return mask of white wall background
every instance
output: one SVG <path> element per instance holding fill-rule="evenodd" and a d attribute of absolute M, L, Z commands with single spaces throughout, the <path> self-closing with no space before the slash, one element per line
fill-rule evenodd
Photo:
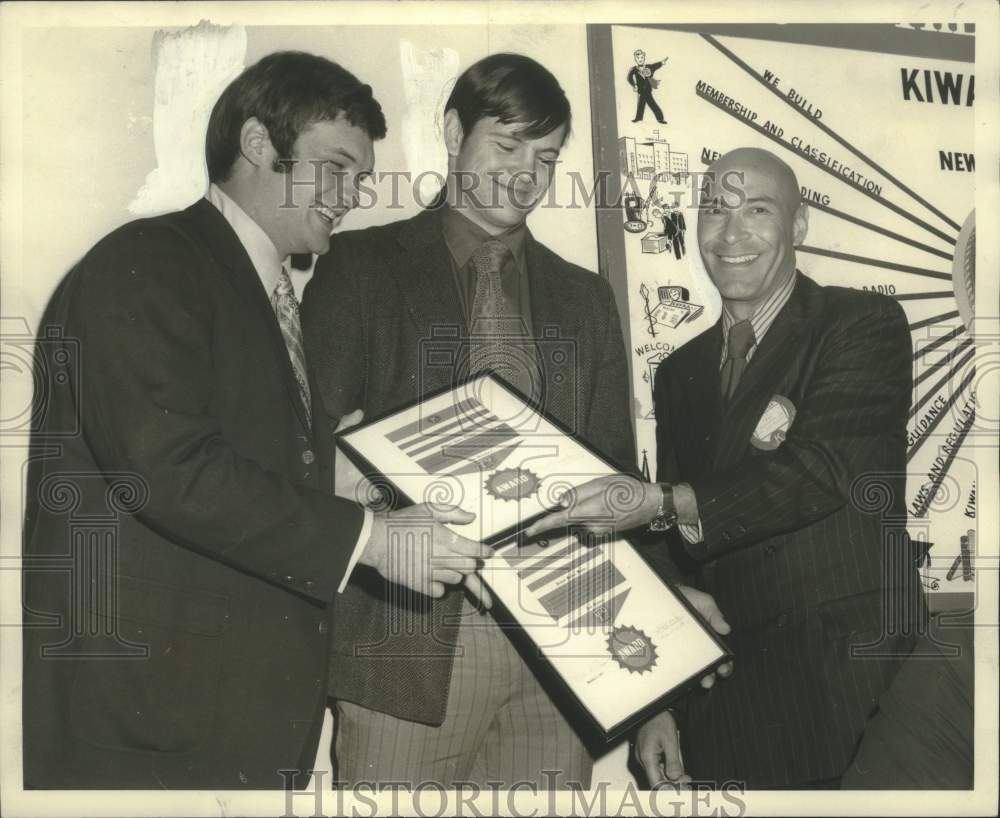
<path fill-rule="evenodd" d="M 584 26 L 263 26 L 229 29 L 202 24 L 194 30 L 172 29 L 159 36 L 154 28 L 37 28 L 26 31 L 23 40 L 23 258 L 11 267 L 7 292 L 22 299 L 23 312 L 33 327 L 60 276 L 102 235 L 135 217 L 183 207 L 197 198 L 204 186 L 203 141 L 208 112 L 222 87 L 242 67 L 277 49 L 300 49 L 332 58 L 372 85 L 389 122 L 388 138 L 376 145 L 377 171 L 445 170 L 444 144 L 439 142 L 439 110 L 458 71 L 491 52 L 509 50 L 527 54 L 548 65 L 558 77 L 573 105 L 573 131 L 564 149 L 556 189 L 569 191 L 569 172 L 592 176 L 590 113 Z M 596 235 L 593 208 L 541 208 L 528 221 L 536 237 L 571 262 L 596 270 Z M 352 229 L 414 215 L 418 206 L 403 184 L 402 209 L 384 210 L 381 206 L 349 214 L 342 228 Z M 377 190 L 388 194 L 388 181 Z"/>

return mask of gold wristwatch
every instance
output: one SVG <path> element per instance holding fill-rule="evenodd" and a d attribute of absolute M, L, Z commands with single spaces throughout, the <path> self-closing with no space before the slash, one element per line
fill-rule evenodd
<path fill-rule="evenodd" d="M 667 483 L 659 483 L 658 486 L 661 492 L 659 506 L 656 514 L 649 524 L 649 530 L 659 532 L 667 531 L 677 523 L 677 516 L 673 498 L 673 492 L 672 485 Z"/>

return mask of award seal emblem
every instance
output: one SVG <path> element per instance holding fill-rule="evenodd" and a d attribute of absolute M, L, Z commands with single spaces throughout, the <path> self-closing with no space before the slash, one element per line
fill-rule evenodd
<path fill-rule="evenodd" d="M 538 491 L 541 481 L 539 477 L 529 469 L 515 468 L 506 468 L 497 471 L 489 476 L 485 482 L 485 487 L 488 494 L 498 499 L 506 501 L 520 501 Z"/>
<path fill-rule="evenodd" d="M 753 433 L 751 442 L 756 448 L 768 451 L 776 449 L 783 443 L 796 415 L 796 408 L 787 397 L 780 395 L 774 395 L 762 415 Z"/>
<path fill-rule="evenodd" d="M 641 673 L 650 671 L 655 666 L 658 657 L 655 645 L 652 641 L 642 630 L 629 626 L 615 626 L 608 638 L 608 649 L 611 656 L 622 668 L 632 673 Z"/>

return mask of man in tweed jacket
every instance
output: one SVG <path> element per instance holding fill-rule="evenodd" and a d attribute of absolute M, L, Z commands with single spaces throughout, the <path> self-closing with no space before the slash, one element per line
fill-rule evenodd
<path fill-rule="evenodd" d="M 541 65 L 521 55 L 495 54 L 473 65 L 459 78 L 446 106 L 444 134 L 449 156 L 449 183 L 437 205 L 396 223 L 336 235 L 330 254 L 321 258 L 303 301 L 303 323 L 307 352 L 315 366 L 330 424 L 359 407 L 369 419 L 411 403 L 425 393 L 450 386 L 461 372 L 423 355 L 434 338 L 445 345 L 468 338 L 477 289 L 475 258 L 481 246 L 498 248 L 505 303 L 537 341 L 534 357 L 544 410 L 614 463 L 634 463 L 634 442 L 628 411 L 627 359 L 614 298 L 607 280 L 566 261 L 534 239 L 524 220 L 545 194 L 570 124 L 570 105 L 554 77 Z M 391 594 L 377 576 L 358 571 L 335 607 L 330 695 L 338 700 L 336 749 L 338 779 L 350 783 L 435 781 L 449 787 L 463 781 L 533 782 L 543 788 L 589 783 L 592 762 L 580 739 L 497 624 L 456 591 L 436 600 Z M 462 182 L 478 181 L 479 186 L 463 195 Z"/>

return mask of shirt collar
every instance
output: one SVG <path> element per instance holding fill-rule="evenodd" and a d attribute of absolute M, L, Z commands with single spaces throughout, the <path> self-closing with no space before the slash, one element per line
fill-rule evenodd
<path fill-rule="evenodd" d="M 525 242 L 527 231 L 524 222 L 496 236 L 492 236 L 459 211 L 449 206 L 444 206 L 442 216 L 442 227 L 445 241 L 458 268 L 465 267 L 475 250 L 485 242 L 493 239 L 501 241 L 509 248 L 519 271 L 524 271 Z"/>
<path fill-rule="evenodd" d="M 272 241 L 261 227 L 230 197 L 215 184 L 211 183 L 206 197 L 219 211 L 233 229 L 249 257 L 268 296 L 274 292 L 281 272 L 283 261 Z"/>
<path fill-rule="evenodd" d="M 775 290 L 755 311 L 749 320 L 754 331 L 755 340 L 754 347 L 758 346 L 782 309 L 787 304 L 794 288 L 797 272 L 793 270 L 792 274 L 787 277 L 784 283 Z M 724 355 L 728 344 L 729 330 L 737 321 L 725 304 L 723 304 L 722 325 Z"/>

